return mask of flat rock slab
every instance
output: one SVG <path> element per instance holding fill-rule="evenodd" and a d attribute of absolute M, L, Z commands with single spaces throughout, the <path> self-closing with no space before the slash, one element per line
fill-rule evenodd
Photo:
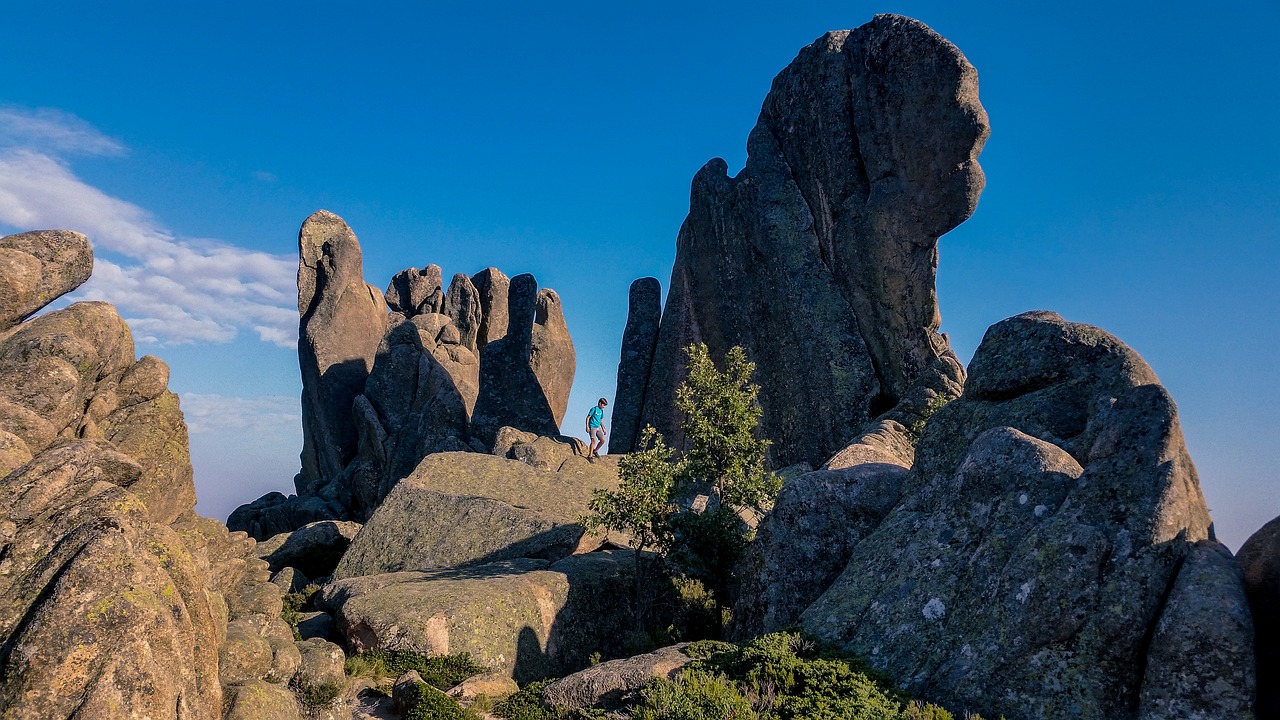
<path fill-rule="evenodd" d="M 633 579 L 630 551 L 606 551 L 574 556 L 551 565 L 542 560 L 524 558 L 459 569 L 381 574 L 340 580 L 325 587 L 317 597 L 319 606 L 333 613 L 348 646 L 355 650 L 407 650 L 432 655 L 467 652 L 479 663 L 522 682 L 581 669 L 593 651 L 607 656 L 619 654 L 633 624 L 630 613 Z M 656 618 L 655 623 L 670 622 L 669 618 Z"/>
<path fill-rule="evenodd" d="M 338 579 L 392 572 L 445 568 L 522 557 L 557 560 L 577 551 L 585 533 L 576 521 L 586 513 L 592 490 L 617 487 L 616 465 L 610 463 L 566 462 L 559 472 L 542 471 L 522 462 L 474 453 L 452 452 L 427 456 L 409 477 L 400 481 L 352 542 L 333 574 Z"/>

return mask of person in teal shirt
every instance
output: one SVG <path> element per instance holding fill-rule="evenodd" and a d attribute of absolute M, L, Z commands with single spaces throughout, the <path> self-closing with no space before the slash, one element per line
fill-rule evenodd
<path fill-rule="evenodd" d="M 602 396 L 595 407 L 591 408 L 586 417 L 586 429 L 590 442 L 590 446 L 587 459 L 592 460 L 599 457 L 598 450 L 603 447 L 607 432 L 603 426 L 604 416 L 604 409 L 609 403 Z"/>

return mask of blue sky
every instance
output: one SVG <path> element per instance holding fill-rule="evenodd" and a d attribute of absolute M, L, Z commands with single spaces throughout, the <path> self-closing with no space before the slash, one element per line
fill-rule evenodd
<path fill-rule="evenodd" d="M 100 4 L 50 1 L 6 7 L 4 52 L 0 56 L 0 231 L 69 227 L 89 233 L 99 253 L 95 277 L 79 296 L 116 301 L 146 351 L 168 360 L 190 422 L 201 512 L 217 517 L 271 489 L 289 490 L 300 447 L 294 274 L 297 226 L 318 207 L 342 214 L 363 242 L 366 278 L 379 287 L 403 267 L 439 263 L 447 276 L 495 265 L 511 275 L 528 271 L 561 293 L 579 356 L 568 429 L 598 395 L 612 395 L 629 281 L 648 274 L 667 282 L 693 173 L 712 156 L 742 167 L 746 139 L 773 76 L 822 31 L 855 27 L 881 11 L 919 17 L 959 46 L 976 66 L 994 132 L 980 160 L 989 183 L 974 217 L 940 241 L 939 289 L 944 330 L 967 361 L 989 324 L 1027 309 L 1049 309 L 1110 330 L 1145 355 L 1178 401 L 1187 438 L 1222 538 L 1233 547 L 1280 511 L 1276 316 L 1280 242 L 1280 68 L 1272 49 L 1280 12 L 1274 2 L 1244 2 L 1208 9 L 1200 3 L 817 3 L 481 4 L 262 2 Z"/>

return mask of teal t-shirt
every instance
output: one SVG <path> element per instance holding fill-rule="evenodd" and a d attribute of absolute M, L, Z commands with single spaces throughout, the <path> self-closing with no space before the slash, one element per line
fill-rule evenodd
<path fill-rule="evenodd" d="M 604 412 L 598 405 L 589 411 L 588 420 L 588 428 L 601 428 Z"/>

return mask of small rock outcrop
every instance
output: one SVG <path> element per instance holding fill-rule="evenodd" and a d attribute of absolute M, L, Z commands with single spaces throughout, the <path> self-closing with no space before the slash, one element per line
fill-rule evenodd
<path fill-rule="evenodd" d="M 277 535 L 256 545 L 253 554 L 267 562 L 272 573 L 278 572 L 286 568 L 292 568 L 311 578 L 329 577 L 344 553 L 361 528 L 358 523 L 337 521 L 321 521 L 308 524 L 295 531 Z"/>
<path fill-rule="evenodd" d="M 658 279 L 649 277 L 635 280 L 629 290 L 627 322 L 624 331 L 613 406 L 612 427 L 609 443 L 610 451 L 614 453 L 630 452 L 640 436 L 642 407 L 658 337 L 661 318 L 661 288 Z"/>
<path fill-rule="evenodd" d="M 1266 524 L 1247 539 L 1238 552 L 1237 559 L 1242 569 L 1247 596 L 1254 624 L 1258 691 L 1256 713 L 1259 718 L 1280 717 L 1280 516 Z"/>
<path fill-rule="evenodd" d="M 322 209 L 306 219 L 299 233 L 298 304 L 300 316 L 299 356 L 303 385 L 302 407 L 303 441 L 300 493 L 329 483 L 339 477 L 357 451 L 357 432 L 351 409 L 354 399 L 361 394 L 387 326 L 387 306 L 382 293 L 364 281 L 361 247 L 354 233 L 340 217 Z"/>
<path fill-rule="evenodd" d="M 384 299 L 388 308 L 408 318 L 425 313 L 440 313 L 443 307 L 442 282 L 442 269 L 436 265 L 429 265 L 424 269 L 411 267 L 394 275 L 384 294 Z"/>
<path fill-rule="evenodd" d="M 52 230 L 23 233 L 0 237 L 0 332 L 31 316 L 57 298 L 77 288 L 88 279 L 92 270 L 93 258 L 87 236 L 71 231 Z"/>
<path fill-rule="evenodd" d="M 410 570 L 425 570 L 472 565 L 515 558 L 538 558 L 554 562 L 575 552 L 596 549 L 602 539 L 586 537 L 577 519 L 585 513 L 593 490 L 617 487 L 616 467 L 610 463 L 589 463 L 583 458 L 564 462 L 557 471 L 540 470 L 523 462 L 475 453 L 438 453 L 425 458 L 412 474 L 400 481 L 352 541 L 333 574 L 336 579 Z"/>
<path fill-rule="evenodd" d="M 555 708 L 566 709 L 584 709 L 602 706 L 608 707 L 618 705 L 622 698 L 641 689 L 652 678 L 674 679 L 678 671 L 695 660 L 684 652 L 689 643 L 681 643 L 648 653 L 601 663 L 552 682 L 543 690 L 542 701 Z"/>
<path fill-rule="evenodd" d="M 651 424 L 679 446 L 675 390 L 683 380 L 684 347 L 704 341 L 718 359 L 733 345 L 743 346 L 757 367 L 763 434 L 772 440 L 775 467 L 804 462 L 816 467 L 847 444 L 867 421 L 886 413 L 908 425 L 925 410 L 929 392 L 954 397 L 963 388 L 964 370 L 941 333 L 935 286 L 938 238 L 970 217 L 985 181 L 976 159 L 990 131 L 978 97 L 976 72 L 958 49 L 923 24 L 901 16 L 881 15 L 856 30 L 828 33 L 806 48 L 776 77 L 749 138 L 746 168 L 730 179 L 724 160 L 712 159 L 693 179 L 689 212 L 677 239 L 677 254 L 638 425 Z M 640 411 L 633 402 L 623 414 Z"/>
<path fill-rule="evenodd" d="M 482 319 L 482 308 L 480 294 L 466 274 L 458 273 L 453 278 L 444 300 L 441 312 L 452 320 L 460 335 L 460 344 L 478 354 L 477 340 Z"/>

